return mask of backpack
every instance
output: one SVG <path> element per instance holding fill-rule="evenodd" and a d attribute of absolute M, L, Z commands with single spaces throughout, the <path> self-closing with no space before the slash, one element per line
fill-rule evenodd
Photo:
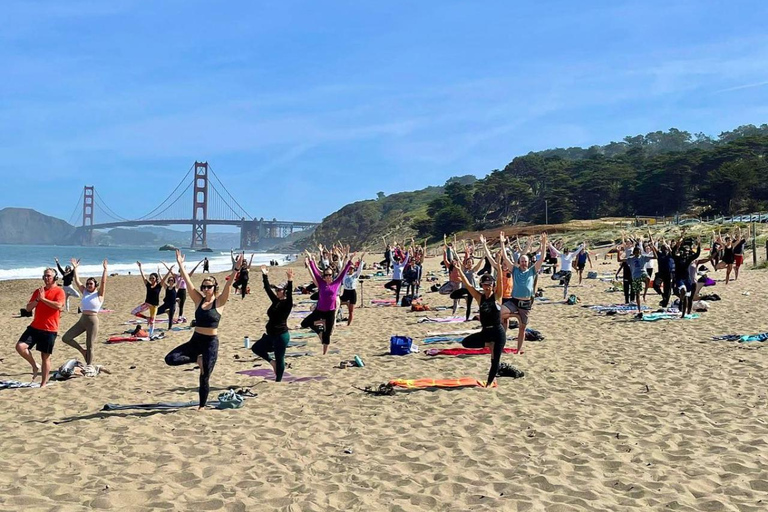
<path fill-rule="evenodd" d="M 429 306 L 426 305 L 419 302 L 412 302 L 411 307 L 411 311 L 416 312 L 428 311 L 430 310 Z"/>
<path fill-rule="evenodd" d="M 412 304 L 413 300 L 413 296 L 411 295 L 407 295 L 403 297 L 402 297 L 400 305 L 403 307 L 410 307 Z"/>
<path fill-rule="evenodd" d="M 216 407 L 218 409 L 234 409 L 242 407 L 243 401 L 243 397 L 235 392 L 234 390 L 228 390 L 223 392 L 218 395 L 218 403 Z"/>

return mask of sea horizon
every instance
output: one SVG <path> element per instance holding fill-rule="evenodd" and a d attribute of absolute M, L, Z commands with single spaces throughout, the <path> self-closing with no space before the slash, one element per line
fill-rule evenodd
<path fill-rule="evenodd" d="M 0 281 L 19 279 L 38 279 L 46 267 L 55 267 L 57 257 L 62 268 L 69 264 L 71 258 L 80 258 L 79 276 L 99 276 L 102 271 L 102 262 L 105 258 L 109 261 L 108 274 L 130 275 L 138 274 L 139 270 L 136 261 L 141 261 L 145 272 L 166 271 L 161 262 L 175 265 L 175 255 L 173 251 L 160 251 L 156 247 L 138 246 L 82 246 L 35 244 L 0 244 Z M 211 248 L 211 252 L 180 248 L 186 258 L 186 267 L 189 271 L 197 263 L 208 257 L 211 272 L 221 272 L 231 268 L 230 248 Z M 295 253 L 245 251 L 247 256 L 253 255 L 253 265 L 269 264 L 270 260 L 276 260 L 281 264 L 286 262 L 286 257 L 292 257 Z"/>

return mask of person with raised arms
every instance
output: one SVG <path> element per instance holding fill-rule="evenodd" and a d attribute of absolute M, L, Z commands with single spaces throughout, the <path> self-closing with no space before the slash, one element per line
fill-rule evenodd
<path fill-rule="evenodd" d="M 347 326 L 352 324 L 354 310 L 357 303 L 357 287 L 362 270 L 364 265 L 363 261 L 366 254 L 365 251 L 358 260 L 356 270 L 354 267 L 350 266 L 346 276 L 344 277 L 343 284 L 343 291 L 340 298 L 340 305 L 347 305 L 348 313 Z"/>
<path fill-rule="evenodd" d="M 168 313 L 168 332 L 173 328 L 174 316 L 176 309 L 176 305 L 178 293 L 178 282 L 173 271 L 173 264 L 169 267 L 163 262 L 168 271 L 161 281 L 161 287 L 165 290 L 165 294 L 162 305 L 157 309 L 157 314 Z"/>
<path fill-rule="evenodd" d="M 75 287 L 72 285 L 74 277 L 74 268 L 73 266 L 76 261 L 79 265 L 79 260 L 73 259 L 71 261 L 72 265 L 67 265 L 63 269 L 59 262 L 58 258 L 54 258 L 58 270 L 61 274 L 62 280 L 62 287 L 66 295 L 65 306 L 65 310 L 69 313 L 69 298 L 71 297 L 80 298 L 80 295 Z"/>
<path fill-rule="evenodd" d="M 145 286 L 146 290 L 145 298 L 144 302 L 132 310 L 131 314 L 141 318 L 148 318 L 148 329 L 150 337 L 154 335 L 155 320 L 158 308 L 160 304 L 160 293 L 162 289 L 158 273 L 151 273 L 148 279 L 144 274 L 141 261 L 137 261 L 141 276 Z M 144 311 L 148 311 L 149 315 L 148 317 L 143 314 Z"/>
<path fill-rule="evenodd" d="M 266 266 L 261 266 L 264 288 L 271 303 L 267 311 L 268 321 L 265 328 L 266 332 L 251 348 L 254 353 L 271 364 L 274 372 L 276 382 L 281 382 L 285 368 L 285 355 L 290 339 L 287 321 L 293 306 L 292 296 L 293 284 L 293 270 L 289 268 L 286 272 L 287 281 L 279 285 L 270 285 L 268 277 L 268 270 Z M 276 355 L 274 359 L 269 355 L 270 351 Z"/>
<path fill-rule="evenodd" d="M 180 272 L 175 274 L 176 288 L 178 303 L 178 317 L 180 322 L 186 322 L 186 317 L 184 317 L 184 308 L 187 295 L 186 282 Z M 197 263 L 188 273 L 189 277 L 193 276 L 197 269 L 201 264 L 205 265 L 206 259 Z M 164 263 L 163 263 L 169 271 L 171 269 Z"/>
<path fill-rule="evenodd" d="M 506 331 L 502 324 L 501 309 L 500 303 L 502 295 L 501 283 L 490 274 L 485 274 L 480 278 L 481 292 L 474 288 L 464 274 L 460 272 L 459 277 L 468 292 L 479 304 L 479 315 L 481 326 L 481 331 L 467 336 L 462 342 L 463 347 L 476 349 L 489 348 L 491 352 L 491 363 L 485 387 L 490 387 L 497 375 L 503 350 L 506 343 Z M 497 266 L 497 274 L 501 275 L 501 267 Z M 481 241 L 485 244 L 485 240 L 481 237 Z"/>
<path fill-rule="evenodd" d="M 235 274 L 244 262 L 244 256 L 240 255 L 237 259 L 228 280 L 220 294 L 218 292 L 218 282 L 214 276 L 207 276 L 203 278 L 198 292 L 184 267 L 184 256 L 177 248 L 176 253 L 176 260 L 183 278 L 187 283 L 189 296 L 195 304 L 195 330 L 190 340 L 174 349 L 165 356 L 166 365 L 174 366 L 197 363 L 200 369 L 199 386 L 199 408 L 203 409 L 206 404 L 210 390 L 209 381 L 217 360 L 219 343 L 218 336 L 218 329 L 223 309 L 228 300 Z"/>
<path fill-rule="evenodd" d="M 79 260 L 71 259 L 74 275 L 74 282 L 82 296 L 80 307 L 81 311 L 81 318 L 61 337 L 64 343 L 78 350 L 85 360 L 86 365 L 92 364 L 93 358 L 93 344 L 98 335 L 99 325 L 98 314 L 103 304 L 106 287 L 108 262 L 105 258 L 102 263 L 103 270 L 100 283 L 93 277 L 87 278 L 84 286 L 80 281 L 77 271 Z M 86 345 L 85 349 L 74 339 L 83 333 L 86 333 Z"/>
<path fill-rule="evenodd" d="M 56 283 L 56 270 L 52 268 L 46 268 L 43 274 L 44 286 L 35 290 L 26 306 L 28 312 L 34 311 L 33 321 L 27 328 L 17 342 L 16 349 L 20 356 L 32 366 L 32 381 L 38 376 L 38 370 L 42 372 L 41 387 L 47 384 L 51 367 L 50 359 L 58 331 L 61 313 L 64 309 L 66 297 L 64 291 Z M 34 346 L 41 354 L 41 366 L 39 370 L 36 362 L 30 351 Z"/>
<path fill-rule="evenodd" d="M 534 304 L 536 280 L 544 260 L 544 252 L 548 246 L 548 240 L 546 232 L 540 234 L 540 246 L 538 255 L 535 265 L 531 266 L 528 255 L 533 245 L 533 240 L 529 238 L 526 247 L 516 263 L 507 257 L 504 245 L 506 237 L 502 231 L 500 235 L 501 243 L 501 251 L 508 266 L 512 268 L 512 289 L 511 298 L 502 303 L 502 320 L 506 323 L 510 317 L 515 317 L 518 321 L 517 352 L 521 353 L 525 338 L 525 332 L 530 320 L 530 313 Z"/>
<path fill-rule="evenodd" d="M 572 274 L 572 267 L 574 259 L 579 255 L 584 248 L 585 244 L 583 243 L 577 247 L 574 251 L 570 251 L 566 248 L 563 248 L 562 251 L 550 243 L 549 246 L 550 250 L 554 252 L 560 259 L 561 265 L 560 276 L 561 274 L 561 281 L 564 285 L 563 296 L 564 300 L 568 298 L 568 291 Z"/>
<path fill-rule="evenodd" d="M 335 323 L 338 291 L 351 265 L 354 254 L 347 261 L 345 267 L 334 280 L 332 269 L 327 267 L 321 272 L 310 253 L 305 260 L 305 265 L 318 289 L 318 300 L 315 310 L 302 320 L 301 328 L 310 328 L 320 337 L 323 348 L 323 355 L 327 354 L 328 349 L 331 342 L 331 337 Z"/>

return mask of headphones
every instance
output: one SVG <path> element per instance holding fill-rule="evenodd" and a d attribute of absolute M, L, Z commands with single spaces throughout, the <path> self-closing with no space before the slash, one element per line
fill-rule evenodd
<path fill-rule="evenodd" d="M 214 293 L 218 292 L 218 284 L 217 280 L 214 276 L 210 275 L 211 276 L 207 276 L 202 280 L 204 281 L 209 280 L 207 281 L 212 281 L 214 285 Z"/>
<path fill-rule="evenodd" d="M 58 279 L 58 274 L 57 269 L 50 267 L 46 267 L 48 268 L 44 269 L 43 276 L 45 276 L 46 272 L 50 272 L 49 271 L 53 273 L 53 278 L 54 284 Z"/>

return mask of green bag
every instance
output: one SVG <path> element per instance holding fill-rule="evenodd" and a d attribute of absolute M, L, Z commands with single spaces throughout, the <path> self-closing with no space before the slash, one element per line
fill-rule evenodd
<path fill-rule="evenodd" d="M 234 409 L 241 408 L 244 400 L 242 396 L 238 394 L 233 390 L 228 390 L 223 392 L 218 395 L 218 403 L 216 407 L 218 409 Z"/>

